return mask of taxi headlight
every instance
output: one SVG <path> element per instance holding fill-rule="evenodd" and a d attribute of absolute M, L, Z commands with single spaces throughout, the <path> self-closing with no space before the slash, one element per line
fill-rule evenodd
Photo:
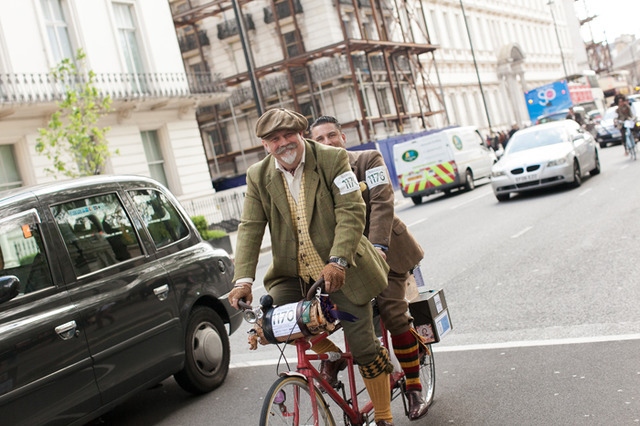
<path fill-rule="evenodd" d="M 496 177 L 505 176 L 506 174 L 507 173 L 503 170 L 497 169 L 493 169 L 491 173 L 491 177 Z"/>

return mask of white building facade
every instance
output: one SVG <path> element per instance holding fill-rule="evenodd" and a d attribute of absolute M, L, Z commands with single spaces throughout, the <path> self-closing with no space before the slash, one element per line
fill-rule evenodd
<path fill-rule="evenodd" d="M 40 128 L 45 128 L 64 90 L 51 79 L 49 71 L 64 58 L 74 57 L 78 49 L 85 51 L 87 68 L 96 74 L 95 85 L 102 95 L 109 95 L 113 101 L 113 110 L 103 117 L 97 125 L 112 127 L 106 136 L 111 151 L 119 150 L 119 154 L 113 154 L 105 169 L 108 174 L 133 174 L 153 177 L 166 185 L 183 202 L 211 197 L 214 192 L 207 166 L 199 128 L 195 116 L 197 106 L 212 102 L 219 102 L 226 97 L 224 86 L 208 87 L 197 93 L 190 89 L 189 76 L 185 71 L 167 2 L 155 0 L 33 0 L 17 2 L 2 0 L 0 4 L 0 167 L 0 190 L 50 181 L 54 178 L 43 171 L 51 165 L 46 157 L 37 154 L 35 148 Z"/>
<path fill-rule="evenodd" d="M 580 71 L 585 60 L 584 46 L 576 41 L 579 28 L 571 0 L 393 0 L 253 0 L 240 3 L 246 31 L 246 40 L 263 104 L 262 111 L 276 105 L 298 110 L 311 121 L 321 115 L 334 115 L 344 124 L 349 146 L 449 125 L 475 125 L 484 133 L 530 124 L 523 92 Z M 239 175 L 265 154 L 253 131 L 258 112 L 234 10 L 229 0 L 170 0 L 179 38 L 198 33 L 206 36 L 206 43 L 182 51 L 186 69 L 197 71 L 206 69 L 222 78 L 232 95 L 226 102 L 198 112 L 210 172 L 213 177 Z"/>

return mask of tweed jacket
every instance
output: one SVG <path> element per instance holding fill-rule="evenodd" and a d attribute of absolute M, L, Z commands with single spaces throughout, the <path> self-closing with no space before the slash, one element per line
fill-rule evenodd
<path fill-rule="evenodd" d="M 382 155 L 377 150 L 367 150 L 363 151 L 348 151 L 349 162 L 359 182 L 367 183 L 366 189 L 361 193 L 366 204 L 366 224 L 364 233 L 372 244 L 380 244 L 388 247 L 387 256 L 387 262 L 392 270 L 399 273 L 404 273 L 414 268 L 423 258 L 424 252 L 405 225 L 394 213 L 394 193 Z"/>
<path fill-rule="evenodd" d="M 314 246 L 321 258 L 327 260 L 332 256 L 344 257 L 350 265 L 342 291 L 354 303 L 360 305 L 367 303 L 381 292 L 387 285 L 388 266 L 364 235 L 366 207 L 359 190 L 343 191 L 337 186 L 340 179 L 351 172 L 345 150 L 326 146 L 306 139 L 304 173 L 306 209 L 310 235 Z M 243 277 L 255 277 L 260 247 L 265 228 L 269 224 L 273 259 L 264 278 L 264 285 L 267 291 L 274 285 L 297 277 L 297 240 L 286 195 L 285 184 L 280 172 L 276 170 L 273 156 L 269 155 L 247 170 L 247 191 L 237 238 L 234 281 Z"/>

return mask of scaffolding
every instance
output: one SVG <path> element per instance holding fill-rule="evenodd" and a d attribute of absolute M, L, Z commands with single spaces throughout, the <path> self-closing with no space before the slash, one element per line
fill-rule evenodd
<path fill-rule="evenodd" d="M 242 148 L 242 142 L 231 143 L 233 138 L 240 138 L 239 123 L 250 127 L 249 118 L 273 106 L 287 107 L 302 113 L 311 121 L 321 115 L 336 115 L 331 102 L 335 93 L 348 93 L 353 105 L 353 120 L 342 123 L 344 129 L 354 129 L 362 143 L 393 135 L 406 133 L 411 128 L 406 125 L 413 119 L 423 130 L 430 127 L 429 116 L 445 112 L 441 84 L 439 90 L 428 80 L 432 66 L 437 71 L 434 54 L 436 47 L 430 43 L 423 1 L 400 0 L 326 0 L 334 10 L 342 32 L 342 40 L 308 51 L 300 29 L 300 19 L 305 15 L 300 0 L 267 0 L 263 11 L 265 24 L 273 24 L 283 59 L 255 67 L 253 59 L 253 48 L 243 33 L 248 29 L 255 29 L 254 18 L 242 11 L 242 7 L 256 0 L 216 0 L 195 4 L 196 0 L 170 0 L 174 22 L 179 35 L 191 34 L 191 49 L 198 52 L 202 65 L 200 69 L 212 70 L 201 44 L 203 20 L 234 10 L 236 20 L 226 20 L 217 26 L 218 38 L 239 34 L 242 41 L 247 70 L 223 79 L 231 95 L 226 102 L 198 109 L 197 115 L 213 180 L 226 174 L 233 175 L 246 168 L 248 155 L 264 155 L 262 144 Z M 237 150 L 215 149 L 225 146 L 239 146 Z M 291 31 L 283 33 L 283 20 Z M 226 130 L 226 125 L 232 123 L 232 135 Z M 382 122 L 384 132 L 375 132 Z M 233 164 L 231 172 L 225 165 Z M 368 90 L 375 96 L 367 96 Z"/>

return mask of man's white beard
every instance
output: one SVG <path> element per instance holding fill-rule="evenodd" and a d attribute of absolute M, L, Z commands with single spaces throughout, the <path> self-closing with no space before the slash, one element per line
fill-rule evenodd
<path fill-rule="evenodd" d="M 280 156 L 280 160 L 289 165 L 295 162 L 296 157 L 296 153 L 295 150 L 290 150 Z"/>

